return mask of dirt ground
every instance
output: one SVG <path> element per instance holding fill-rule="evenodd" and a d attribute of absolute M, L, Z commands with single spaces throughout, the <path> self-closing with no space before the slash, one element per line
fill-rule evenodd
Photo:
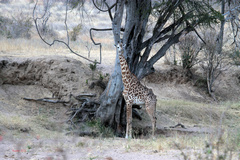
<path fill-rule="evenodd" d="M 76 135 L 66 135 L 69 131 L 69 125 L 65 122 L 69 117 L 65 114 L 68 108 L 61 103 L 54 104 L 43 102 L 26 101 L 22 98 L 30 98 L 59 97 L 65 101 L 69 101 L 69 94 L 90 93 L 97 93 L 98 98 L 103 89 L 96 87 L 90 90 L 88 87 L 91 82 L 92 73 L 89 67 L 80 61 L 64 56 L 42 56 L 29 58 L 23 57 L 10 57 L 4 56 L 0 58 L 0 113 L 0 151 L 1 159 L 87 159 L 106 159 L 110 160 L 135 159 L 142 160 L 147 159 L 151 160 L 160 159 L 184 159 L 182 155 L 182 151 L 173 145 L 182 140 L 190 138 L 184 135 L 173 134 L 167 135 L 163 134 L 159 134 L 157 139 L 145 138 L 127 140 L 120 138 L 102 138 L 80 137 Z M 191 82 L 179 72 L 177 67 L 166 66 L 164 70 L 159 70 L 154 74 L 144 79 L 143 83 L 152 89 L 162 104 L 171 99 L 197 102 L 196 103 L 211 102 L 207 94 L 198 88 L 193 86 Z M 184 122 L 192 132 L 202 132 L 197 136 L 193 133 L 190 137 L 194 139 L 200 136 L 203 141 L 209 138 L 210 128 L 209 124 L 198 127 L 193 116 L 187 120 L 181 119 L 173 113 L 166 113 L 170 110 L 158 104 L 157 113 L 158 117 L 157 128 L 173 125 Z M 234 100 L 238 100 L 239 88 L 239 68 L 231 75 L 222 75 L 227 78 L 219 90 L 223 91 L 221 99 L 225 99 L 226 94 Z M 137 126 L 149 126 L 151 122 L 147 118 L 142 121 L 135 120 L 133 123 Z M 201 151 L 201 150 L 184 147 L 183 152 L 191 156 Z M 97 79 L 99 73 L 104 74 L 104 68 L 106 64 L 99 67 L 101 69 L 94 74 Z M 231 91 L 223 89 L 231 87 Z M 170 114 L 175 117 L 171 119 Z M 166 141 L 165 137 L 170 137 Z M 207 132 L 203 131 L 205 127 Z M 234 112 L 235 115 L 240 114 Z"/>
<path fill-rule="evenodd" d="M 86 93 L 97 93 L 96 101 L 103 90 L 98 85 L 89 90 L 89 85 L 93 82 L 91 69 L 88 62 L 74 55 L 64 46 L 57 43 L 50 48 L 41 41 L 34 26 L 31 30 L 31 39 L 20 38 L 14 39 L 0 37 L 0 159 L 9 160 L 29 159 L 34 160 L 144 160 L 161 160 L 206 159 L 210 156 L 216 157 L 216 144 L 220 144 L 220 152 L 231 151 L 232 159 L 239 160 L 240 154 L 239 150 L 240 142 L 240 105 L 239 101 L 240 87 L 240 68 L 235 66 L 222 74 L 217 81 L 214 88 L 218 102 L 213 102 L 202 86 L 202 82 L 197 79 L 191 79 L 182 72 L 181 67 L 164 64 L 164 57 L 154 65 L 156 72 L 143 79 L 142 83 L 153 90 L 157 97 L 157 125 L 158 131 L 155 138 L 149 138 L 149 136 L 139 136 L 129 140 L 113 136 L 106 138 L 102 135 L 95 137 L 79 136 L 77 132 L 73 133 L 68 123 L 66 123 L 70 116 L 66 114 L 69 108 L 69 103 L 52 103 L 37 101 L 28 101 L 23 98 L 39 99 L 44 98 L 57 98 L 62 101 L 68 102 L 71 94 L 76 95 Z M 99 46 L 94 46 L 89 37 L 89 31 L 91 27 L 95 28 L 110 27 L 111 23 L 108 16 L 87 5 L 85 9 L 90 12 L 86 15 L 87 19 L 82 19 L 82 12 L 73 10 L 69 12 L 68 25 L 70 32 L 75 26 L 82 24 L 82 29 L 77 41 L 71 41 L 71 48 L 84 57 L 88 57 L 92 60 L 99 60 Z M 104 77 L 104 82 L 107 82 L 115 62 L 115 49 L 111 31 L 102 33 L 94 33 L 95 42 L 102 42 L 102 64 L 97 65 L 97 71 L 93 73 L 94 79 L 98 79 L 100 75 Z M 13 1 L 10 3 L 0 3 L 1 16 L 11 19 L 21 20 L 31 18 L 34 5 L 33 1 L 25 0 Z M 64 3 L 58 3 L 52 7 L 52 18 L 49 23 L 52 33 L 56 33 L 59 39 L 66 39 L 64 22 L 65 12 Z M 151 122 L 144 110 L 138 110 L 143 120 L 133 119 L 133 126 L 143 132 L 150 130 Z M 183 124 L 187 128 L 169 128 L 179 123 Z M 196 67 L 193 72 L 198 75 L 202 75 L 202 70 Z M 88 123 L 80 129 L 88 131 Z M 97 130 L 99 126 L 94 126 L 93 129 Z M 220 138 L 222 143 L 217 143 Z"/>
<path fill-rule="evenodd" d="M 55 104 L 40 102 L 27 101 L 22 98 L 35 98 L 35 99 L 54 96 L 59 97 L 63 100 L 68 101 L 69 94 L 88 93 L 101 93 L 101 89 L 97 88 L 90 90 L 85 80 L 91 81 L 91 72 L 89 67 L 79 61 L 73 59 L 60 56 L 48 57 L 22 58 L 16 57 L 12 58 L 6 57 L 1 57 L 0 62 L 0 76 L 1 80 L 0 93 L 1 100 L 0 131 L 1 135 L 0 140 L 1 155 L 3 159 L 140 159 L 166 159 L 166 157 L 174 159 L 180 155 L 177 151 L 170 151 L 158 153 L 156 147 L 150 150 L 142 148 L 132 152 L 129 146 L 130 141 L 121 138 L 103 139 L 95 139 L 87 137 L 69 136 L 65 135 L 68 129 L 66 122 L 68 118 L 65 114 L 68 108 L 61 104 Z"/>

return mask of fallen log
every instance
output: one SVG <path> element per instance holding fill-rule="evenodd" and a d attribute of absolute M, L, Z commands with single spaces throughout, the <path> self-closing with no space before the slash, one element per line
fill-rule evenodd
<path fill-rule="evenodd" d="M 69 101 L 64 101 L 54 98 L 42 98 L 38 99 L 28 98 L 24 97 L 23 99 L 25 100 L 32 101 L 39 101 L 53 103 L 69 103 Z"/>

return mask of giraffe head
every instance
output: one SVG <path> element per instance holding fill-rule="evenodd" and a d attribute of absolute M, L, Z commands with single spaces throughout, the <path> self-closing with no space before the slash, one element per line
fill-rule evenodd
<path fill-rule="evenodd" d="M 125 45 L 123 46 L 124 45 L 120 42 L 118 42 L 118 44 L 116 46 L 119 54 L 122 55 L 124 51 L 123 48 Z"/>

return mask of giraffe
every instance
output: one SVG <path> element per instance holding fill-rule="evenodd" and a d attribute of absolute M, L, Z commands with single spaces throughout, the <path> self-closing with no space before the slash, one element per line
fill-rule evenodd
<path fill-rule="evenodd" d="M 135 104 L 140 106 L 141 107 L 145 106 L 146 110 L 149 115 L 152 122 L 152 136 L 154 136 L 154 134 L 156 126 L 156 104 L 157 100 L 152 90 L 142 85 L 135 75 L 130 72 L 128 65 L 125 58 L 124 59 L 123 51 L 124 53 L 123 44 L 118 42 L 117 47 L 120 63 L 122 75 L 122 80 L 124 87 L 122 94 L 125 100 L 126 104 L 126 117 L 127 123 L 126 130 L 126 134 L 125 138 L 128 139 L 128 138 L 132 138 L 132 105 Z"/>

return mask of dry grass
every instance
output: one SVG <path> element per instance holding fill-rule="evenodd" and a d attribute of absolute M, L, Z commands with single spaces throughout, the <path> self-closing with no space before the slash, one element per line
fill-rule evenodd
<path fill-rule="evenodd" d="M 158 101 L 158 104 L 160 104 L 159 109 L 159 110 L 165 114 L 169 115 L 173 115 L 179 122 L 190 124 L 206 124 L 211 125 L 216 124 L 219 120 L 221 111 L 219 107 L 220 106 L 216 106 L 209 104 L 200 103 L 181 100 L 162 100 Z M 218 108 L 217 110 L 215 109 Z M 189 121 L 190 119 L 190 123 Z"/>
<path fill-rule="evenodd" d="M 239 102 L 233 103 L 235 102 L 220 104 L 213 103 L 211 104 L 195 102 L 184 100 L 177 100 L 174 99 L 170 100 L 158 100 L 158 110 L 166 114 L 178 116 L 176 117 L 179 118 L 179 121 L 186 119 L 186 122 L 191 119 L 191 123 L 202 124 L 215 125 L 219 123 L 222 113 L 224 113 L 224 118 L 227 120 L 235 119 L 238 117 L 239 113 Z"/>
<path fill-rule="evenodd" d="M 162 152 L 173 149 L 177 151 L 176 142 L 183 149 L 202 150 L 205 146 L 206 142 L 216 143 L 218 137 L 214 134 L 195 134 L 185 135 L 176 133 L 168 137 L 164 135 L 158 135 L 156 139 L 135 139 L 127 140 L 119 138 L 100 138 L 78 137 L 66 136 L 62 131 L 65 126 L 52 121 L 50 110 L 47 110 L 43 113 L 40 112 L 37 116 L 10 115 L 5 113 L 0 115 L 0 124 L 19 137 L 20 130 L 27 128 L 34 137 L 38 136 L 42 139 L 67 139 L 69 143 L 64 143 L 67 141 L 60 141 L 54 145 L 50 144 L 46 144 L 43 150 L 48 152 L 60 147 L 67 148 L 73 152 L 78 152 L 79 148 L 91 151 L 88 156 L 89 159 L 97 156 L 96 152 L 110 149 L 120 149 L 122 153 L 129 152 L 142 152 L 150 149 L 152 155 L 153 151 Z M 215 128 L 221 128 L 225 130 L 223 137 L 224 141 L 223 146 L 234 148 L 239 151 L 240 147 L 240 102 L 227 102 L 220 104 L 208 104 L 183 100 L 169 99 L 167 100 L 158 100 L 157 110 L 175 122 L 180 122 L 185 125 L 194 126 L 194 125 L 207 126 Z M 89 63 L 69 52 L 69 50 L 64 46 L 59 44 L 49 47 L 41 41 L 35 32 L 33 38 L 30 40 L 19 38 L 21 39 L 10 39 L 0 38 L 0 56 L 32 57 L 33 56 L 57 55 L 68 56 Z M 110 32 L 105 39 L 102 33 L 95 33 L 95 41 L 103 43 L 103 64 L 99 66 L 101 67 L 110 69 L 104 72 L 110 72 L 115 62 L 115 50 Z M 81 32 L 82 36 L 77 42 L 71 42 L 71 47 L 78 53 L 88 58 L 88 50 L 85 45 L 91 45 L 88 35 L 88 25 L 90 22 L 94 26 L 101 26 L 106 23 L 106 17 L 102 16 L 101 20 L 97 20 L 92 17 L 89 23 L 84 22 L 87 27 Z M 93 45 L 90 57 L 93 60 L 99 60 L 99 48 Z M 11 11 L 15 8 L 20 6 L 17 3 L 7 6 L 8 15 L 17 14 Z M 70 31 L 72 26 L 76 26 L 77 22 L 79 22 L 78 16 L 73 16 L 72 21 L 69 21 Z M 54 12 L 58 15 L 62 15 L 63 13 L 60 6 L 54 6 Z M 53 20 L 63 21 L 63 16 L 54 16 Z M 29 12 L 26 10 L 32 9 L 32 4 L 28 7 L 25 6 L 24 14 Z M 34 147 L 34 142 L 27 142 L 25 147 L 30 146 Z M 57 27 L 61 31 L 63 27 L 61 23 L 57 23 L 56 29 Z M 220 124 L 222 113 L 225 112 L 222 122 Z M 159 62 L 154 66 L 158 67 L 157 65 L 163 62 Z M 4 8 L 0 6 L 0 12 Z M 43 149 L 39 146 L 35 146 L 36 150 L 39 147 Z M 24 106 L 24 102 L 19 103 Z M 70 14 L 76 14 L 74 11 Z M 70 144 L 75 147 L 69 147 Z"/>
<path fill-rule="evenodd" d="M 0 124 L 5 127 L 11 130 L 19 130 L 24 128 L 28 128 L 31 126 L 28 124 L 28 120 L 30 120 L 26 117 L 21 117 L 16 115 L 2 114 L 1 112 L 0 117 Z"/>

